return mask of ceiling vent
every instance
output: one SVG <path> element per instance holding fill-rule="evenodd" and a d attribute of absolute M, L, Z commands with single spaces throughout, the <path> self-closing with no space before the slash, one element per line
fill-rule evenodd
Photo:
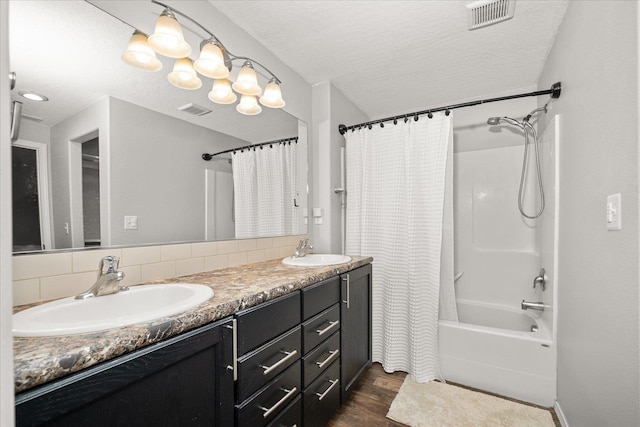
<path fill-rule="evenodd" d="M 178 108 L 178 110 L 194 115 L 198 116 L 202 116 L 207 114 L 211 112 L 211 110 L 205 108 L 200 106 L 193 103 L 189 103 Z"/>
<path fill-rule="evenodd" d="M 495 24 L 509 19 L 513 18 L 515 9 L 515 0 L 480 0 L 466 5 L 468 18 L 468 29 L 472 30 Z"/>

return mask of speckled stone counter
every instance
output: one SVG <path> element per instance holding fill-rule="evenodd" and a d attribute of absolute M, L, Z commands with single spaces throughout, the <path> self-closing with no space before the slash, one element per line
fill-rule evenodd
<path fill-rule="evenodd" d="M 367 264 L 373 260 L 369 257 L 352 257 L 352 261 L 345 264 L 315 268 L 284 266 L 280 259 L 201 273 L 182 277 L 151 282 L 157 284 L 175 282 L 204 284 L 214 289 L 214 296 L 206 302 L 188 311 L 151 321 L 99 332 L 57 337 L 14 338 L 15 393 L 18 393 L 151 344 L 160 341 L 233 314 L 247 307 L 251 307 Z"/>

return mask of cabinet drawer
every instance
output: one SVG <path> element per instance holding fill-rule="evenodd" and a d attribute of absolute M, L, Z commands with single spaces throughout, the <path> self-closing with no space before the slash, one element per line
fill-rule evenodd
<path fill-rule="evenodd" d="M 329 367 L 335 360 L 339 359 L 340 355 L 339 351 L 340 345 L 340 332 L 335 332 L 331 337 L 322 343 L 310 353 L 304 356 L 303 361 L 303 388 L 305 388 L 313 382 L 319 374 Z"/>
<path fill-rule="evenodd" d="M 296 398 L 300 391 L 301 387 L 301 362 L 299 360 L 252 397 L 241 404 L 236 406 L 236 418 L 238 427 L 248 427 L 261 426 L 265 425 L 273 419 L 291 402 Z"/>
<path fill-rule="evenodd" d="M 274 419 L 267 427 L 302 427 L 302 398 L 300 394 L 288 407 L 283 410 L 281 414 Z"/>
<path fill-rule="evenodd" d="M 250 353 L 238 359 L 238 378 L 236 391 L 237 395 L 237 401 L 242 402 L 253 393 L 292 364 L 301 357 L 302 353 L 301 332 L 301 328 L 297 327 Z"/>
<path fill-rule="evenodd" d="M 241 311 L 236 315 L 238 328 L 238 354 L 242 355 L 271 340 L 288 330 L 296 326 L 300 323 L 300 292 L 292 292 L 292 293 L 257 306 Z"/>
<path fill-rule="evenodd" d="M 306 320 L 314 316 L 334 304 L 338 303 L 340 300 L 340 277 L 335 277 L 325 281 L 306 287 L 302 289 L 302 319 Z"/>
<path fill-rule="evenodd" d="M 305 354 L 327 338 L 336 331 L 340 329 L 340 315 L 339 304 L 335 304 L 335 305 L 302 324 L 303 340 L 303 350 Z"/>
<path fill-rule="evenodd" d="M 326 426 L 340 405 L 339 360 L 334 362 L 331 366 L 314 381 L 311 386 L 304 391 L 303 398 L 304 410 L 303 414 L 305 427 L 322 427 Z"/>

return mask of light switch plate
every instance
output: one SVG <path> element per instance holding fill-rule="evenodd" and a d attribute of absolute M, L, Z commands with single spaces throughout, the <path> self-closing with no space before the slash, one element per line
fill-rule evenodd
<path fill-rule="evenodd" d="M 621 205 L 621 194 L 619 193 L 607 196 L 606 215 L 607 230 L 612 231 L 616 231 L 621 230 L 621 216 L 622 212 Z"/>
<path fill-rule="evenodd" d="M 137 216 L 125 216 L 124 219 L 124 229 L 130 230 L 134 230 L 138 229 L 137 222 Z"/>

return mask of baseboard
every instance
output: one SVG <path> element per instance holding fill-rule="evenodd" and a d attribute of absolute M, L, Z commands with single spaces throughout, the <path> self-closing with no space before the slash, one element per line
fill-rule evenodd
<path fill-rule="evenodd" d="M 555 404 L 554 405 L 554 410 L 562 427 L 569 427 L 569 425 L 566 419 L 558 401 L 556 400 Z"/>

